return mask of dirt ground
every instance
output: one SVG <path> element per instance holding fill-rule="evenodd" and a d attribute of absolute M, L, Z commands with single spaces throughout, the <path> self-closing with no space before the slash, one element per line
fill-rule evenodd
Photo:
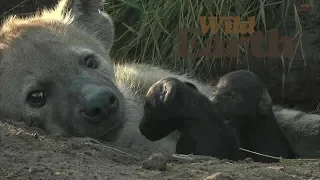
<path fill-rule="evenodd" d="M 72 179 L 81 180 L 79 179 L 130 180 L 145 180 L 149 179 L 158 180 L 186 180 L 190 179 L 195 180 L 202 179 L 206 180 L 221 179 L 225 180 L 238 179 L 311 179 L 320 179 L 320 160 L 285 160 L 281 163 L 269 164 L 255 163 L 249 160 L 245 160 L 240 162 L 234 162 L 201 156 L 185 156 L 179 155 L 169 156 L 154 154 L 152 158 L 148 158 L 150 154 L 140 154 L 129 149 L 123 149 L 88 138 L 64 138 L 45 134 L 40 130 L 27 127 L 21 123 L 9 124 L 6 122 L 0 122 L 0 179 L 26 179 L 30 180 L 51 179 L 67 180 Z"/>

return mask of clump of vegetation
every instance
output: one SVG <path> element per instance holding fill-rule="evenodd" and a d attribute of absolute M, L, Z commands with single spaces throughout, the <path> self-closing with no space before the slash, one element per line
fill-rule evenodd
<path fill-rule="evenodd" d="M 165 66 L 185 72 L 194 72 L 199 71 L 202 75 L 210 77 L 209 75 L 213 68 L 213 64 L 217 58 L 210 58 L 206 57 L 196 58 L 181 58 L 177 56 L 178 48 L 177 36 L 179 28 L 190 28 L 200 27 L 199 20 L 200 16 L 241 16 L 242 21 L 246 21 L 248 16 L 256 16 L 256 30 L 263 31 L 273 28 L 277 28 L 285 34 L 288 29 L 294 30 L 296 41 L 299 41 L 302 29 L 300 23 L 297 7 L 293 1 L 287 0 L 217 0 L 213 1 L 199 0 L 178 0 L 174 1 L 162 0 L 108 0 L 105 9 L 112 17 L 116 23 L 117 33 L 117 40 L 112 53 L 113 57 L 119 61 L 131 59 L 135 59 L 136 61 Z M 224 33 L 222 28 L 219 34 L 224 40 L 229 37 Z M 307 3 L 313 4 L 312 0 Z M 223 58 L 218 62 L 223 62 Z M 246 51 L 249 49 L 242 49 Z"/>

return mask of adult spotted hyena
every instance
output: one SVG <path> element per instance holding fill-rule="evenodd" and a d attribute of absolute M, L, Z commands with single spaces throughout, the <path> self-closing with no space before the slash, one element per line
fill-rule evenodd
<path fill-rule="evenodd" d="M 21 19 L 12 17 L 5 21 L 0 32 L 0 47 L 1 59 L 0 94 L 1 98 L 0 107 L 1 114 L 9 119 L 25 121 L 28 125 L 40 127 L 48 132 L 68 136 L 87 136 L 108 141 L 142 148 L 152 151 L 158 150 L 174 153 L 176 141 L 173 135 L 157 142 L 151 142 L 141 135 L 138 126 L 143 114 L 143 99 L 149 87 L 160 79 L 167 77 L 175 77 L 183 81 L 187 81 L 196 85 L 201 92 L 208 95 L 213 91 L 213 87 L 200 83 L 183 75 L 179 75 L 151 66 L 134 64 L 116 65 L 110 60 L 109 51 L 113 44 L 114 32 L 113 24 L 108 15 L 99 11 L 103 6 L 103 0 L 76 0 L 72 1 L 61 1 L 54 10 L 46 10 L 33 17 Z M 68 5 L 70 11 L 65 10 Z"/>

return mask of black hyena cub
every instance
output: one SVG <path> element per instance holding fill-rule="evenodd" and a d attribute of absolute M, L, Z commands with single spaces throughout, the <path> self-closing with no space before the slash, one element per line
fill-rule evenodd
<path fill-rule="evenodd" d="M 245 70 L 238 70 L 227 74 L 221 78 L 217 84 L 217 89 L 212 98 L 211 99 L 215 108 L 228 123 L 236 130 L 238 139 L 239 138 L 241 147 L 249 150 L 268 155 L 286 158 L 294 158 L 291 148 L 283 135 L 278 125 L 272 109 L 273 104 L 270 96 L 262 81 L 253 73 Z M 278 160 L 250 153 L 245 156 L 251 157 L 254 161 L 267 162 L 273 162 Z"/>
<path fill-rule="evenodd" d="M 185 154 L 194 154 L 212 156 L 220 159 L 241 160 L 237 138 L 235 134 L 214 112 L 213 107 L 209 99 L 204 95 L 200 93 L 192 83 L 182 82 L 175 78 L 166 78 L 159 81 L 152 86 L 147 93 L 144 109 L 145 111 L 144 116 L 139 126 L 141 133 L 148 139 L 152 141 L 156 141 L 165 137 L 177 129 L 181 134 L 176 146 L 176 153 Z"/>

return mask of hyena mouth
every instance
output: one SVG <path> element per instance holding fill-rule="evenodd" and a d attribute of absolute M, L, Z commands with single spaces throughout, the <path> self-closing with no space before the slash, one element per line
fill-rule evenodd
<path fill-rule="evenodd" d="M 99 138 L 98 139 L 108 142 L 112 142 L 116 140 L 120 135 L 122 131 L 123 127 L 123 123 L 118 123 L 116 124 L 111 128 L 106 131 L 106 133 Z"/>
<path fill-rule="evenodd" d="M 92 117 L 94 116 L 87 113 L 89 112 L 86 112 L 82 110 L 81 109 L 80 113 L 82 117 L 83 117 L 92 124 L 98 125 L 102 123 L 102 121 L 101 123 L 102 119 L 105 119 L 105 116 L 101 115 L 103 114 L 99 115 Z M 98 109 L 93 113 L 98 114 L 100 110 Z M 110 118 L 106 119 L 109 120 L 109 119 Z"/>

